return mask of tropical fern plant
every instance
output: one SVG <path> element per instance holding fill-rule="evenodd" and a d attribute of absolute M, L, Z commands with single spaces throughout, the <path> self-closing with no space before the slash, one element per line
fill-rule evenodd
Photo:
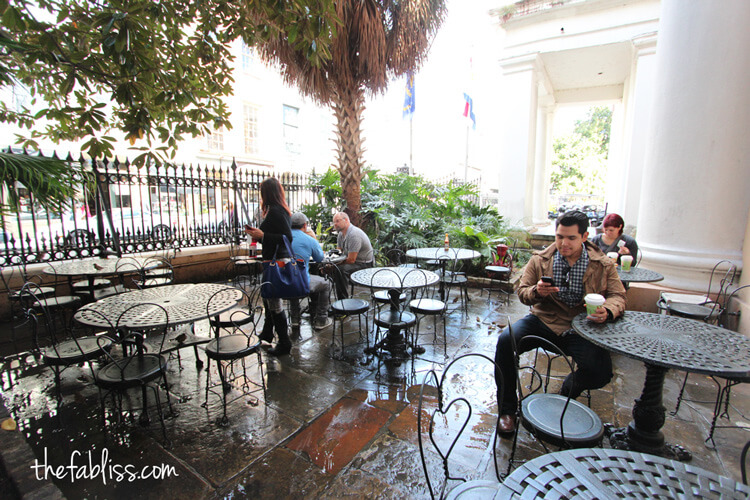
<path fill-rule="evenodd" d="M 0 181 L 2 185 L 2 193 L 0 193 L 0 216 L 6 216 L 20 210 L 20 199 L 17 188 L 16 183 L 23 185 L 33 195 L 35 202 L 43 206 L 50 212 L 61 212 L 76 195 L 81 184 L 80 179 L 83 174 L 82 170 L 79 166 L 55 157 L 46 157 L 39 155 L 15 154 L 11 152 L 0 152 Z"/>

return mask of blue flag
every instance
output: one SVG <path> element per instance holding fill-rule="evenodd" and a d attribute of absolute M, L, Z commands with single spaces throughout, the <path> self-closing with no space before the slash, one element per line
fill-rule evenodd
<path fill-rule="evenodd" d="M 414 76 L 410 71 L 407 75 L 405 96 L 404 100 L 403 109 L 403 117 L 406 118 L 407 116 L 411 118 L 415 110 L 415 99 Z"/>

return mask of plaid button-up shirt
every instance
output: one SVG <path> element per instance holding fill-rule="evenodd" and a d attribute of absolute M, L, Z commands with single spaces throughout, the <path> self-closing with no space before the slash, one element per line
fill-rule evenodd
<path fill-rule="evenodd" d="M 564 303 L 570 307 L 574 307 L 582 302 L 584 294 L 583 282 L 584 274 L 589 264 L 589 257 L 585 246 L 583 246 L 581 255 L 576 263 L 571 267 L 563 256 L 558 252 L 555 253 L 553 263 L 553 278 L 560 289 L 558 296 Z"/>

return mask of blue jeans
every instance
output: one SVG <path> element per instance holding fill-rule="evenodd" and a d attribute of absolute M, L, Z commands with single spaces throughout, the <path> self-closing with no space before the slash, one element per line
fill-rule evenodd
<path fill-rule="evenodd" d="M 500 415 L 515 414 L 518 404 L 516 371 L 510 334 L 512 329 L 515 345 L 519 344 L 521 338 L 530 335 L 541 337 L 555 344 L 566 354 L 572 357 L 577 366 L 576 370 L 567 376 L 559 393 L 576 398 L 586 389 L 598 389 L 608 384 L 613 375 L 610 355 L 606 350 L 593 344 L 575 333 L 560 336 L 547 327 L 538 317 L 529 314 L 501 332 L 496 348 L 495 361 L 502 375 L 505 387 L 502 391 L 496 374 L 497 391 L 500 408 Z M 523 353 L 537 347 L 532 343 L 525 343 Z"/>

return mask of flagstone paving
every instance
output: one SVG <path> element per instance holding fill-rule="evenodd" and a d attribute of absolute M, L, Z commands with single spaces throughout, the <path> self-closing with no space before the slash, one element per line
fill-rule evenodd
<path fill-rule="evenodd" d="M 434 340 L 431 321 L 424 321 L 421 342 L 427 343 L 425 353 L 400 366 L 381 365 L 367 357 L 356 333 L 346 335 L 347 348 L 341 361 L 332 357 L 330 331 L 311 331 L 306 316 L 291 355 L 278 359 L 262 354 L 268 392 L 257 401 L 232 388 L 226 428 L 215 423 L 221 415 L 221 398 L 211 393 L 205 405 L 206 369 L 216 381 L 215 366 L 197 370 L 192 350 L 183 350 L 179 363 L 172 358 L 169 370 L 170 392 L 176 415 L 166 418 L 168 443 L 164 443 L 157 418 L 144 428 L 137 423 L 138 411 L 128 412 L 120 424 L 109 408 L 103 425 L 99 395 L 85 366 L 65 370 L 62 381 L 63 405 L 56 405 L 52 373 L 31 356 L 3 361 L 0 365 L 1 398 L 0 421 L 6 413 L 18 423 L 18 431 L 0 431 L 0 454 L 8 475 L 26 498 L 157 498 L 429 498 L 417 440 L 417 407 L 422 380 L 431 368 L 439 373 L 446 363 L 462 354 L 473 352 L 493 356 L 498 333 L 508 314 L 513 321 L 528 312 L 515 298 L 508 306 L 492 302 L 472 288 L 468 317 L 457 310 L 448 317 L 446 347 L 442 339 L 442 326 L 438 323 L 438 338 Z M 717 429 L 715 447 L 705 445 L 716 388 L 711 378 L 691 374 L 686 391 L 689 399 L 675 416 L 668 415 L 663 429 L 668 440 L 682 444 L 693 452 L 693 464 L 739 480 L 739 453 L 750 434 L 744 429 Z M 459 369 L 455 389 L 482 401 L 456 446 L 456 472 L 470 478 L 496 479 L 492 447 L 497 406 L 494 401 L 494 382 L 491 370 Z M 645 371 L 639 362 L 614 355 L 615 378 L 605 389 L 592 392 L 591 405 L 604 421 L 623 426 L 629 422 L 633 399 L 639 397 Z M 51 480 L 50 470 L 69 464 L 73 456 L 76 464 L 101 465 L 109 474 Z M 747 384 L 733 387 L 729 422 L 742 422 L 741 414 L 750 411 Z M 448 436 L 463 418 L 459 413 L 449 414 L 436 426 L 438 447 L 446 448 Z M 518 438 L 518 458 L 531 458 L 545 452 L 523 429 Z M 682 379 L 682 372 L 670 372 L 665 383 L 664 404 L 672 410 Z M 170 477 L 132 480 L 128 474 L 155 466 L 169 466 Z M 512 441 L 500 438 L 496 449 L 498 469 L 505 473 Z M 442 467 L 436 453 L 427 453 L 428 469 L 439 477 Z M 247 377 L 258 379 L 258 366 L 248 357 Z M 426 412 L 435 408 L 435 396 L 427 387 Z M 0 481 L 0 497 L 12 498 L 7 481 Z M 139 393 L 123 402 L 126 410 L 139 403 Z M 36 478 L 45 472 L 39 465 L 48 464 L 47 481 Z M 207 324 L 199 323 L 198 330 L 207 331 Z M 356 320 L 346 326 L 353 330 Z"/>

